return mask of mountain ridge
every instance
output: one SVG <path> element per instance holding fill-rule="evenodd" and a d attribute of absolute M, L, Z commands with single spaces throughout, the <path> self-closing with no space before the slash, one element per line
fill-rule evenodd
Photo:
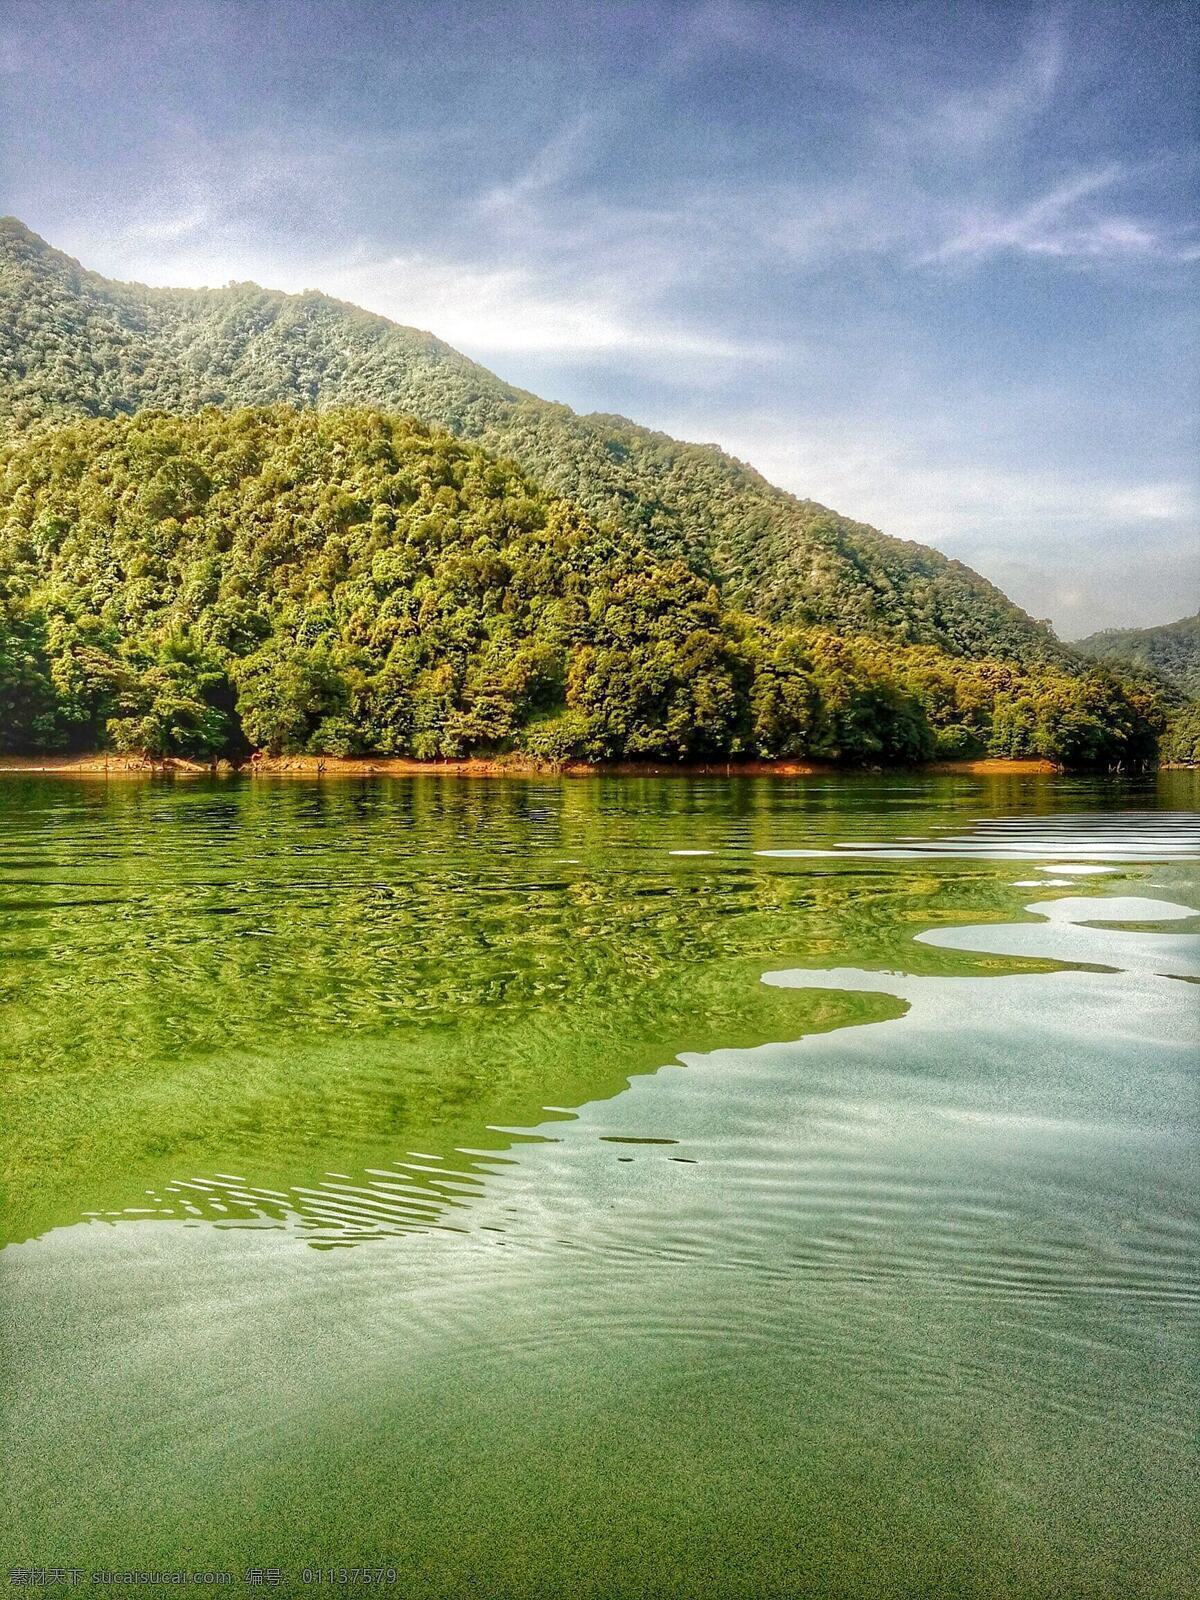
<path fill-rule="evenodd" d="M 191 413 L 207 405 L 365 405 L 417 417 L 506 458 L 600 522 L 615 521 L 640 536 L 660 557 L 682 556 L 697 572 L 715 579 L 732 603 L 770 620 L 826 626 L 912 644 L 931 643 L 950 653 L 1067 665 L 1074 654 L 979 573 L 927 546 L 894 537 L 770 484 L 754 467 L 711 445 L 686 443 L 609 413 L 581 414 L 512 386 L 435 336 L 310 289 L 296 296 L 247 284 L 197 289 L 152 288 L 105 279 L 46 242 L 13 218 L 0 220 L 0 426 L 11 436 L 75 415 L 122 415 L 148 406 Z"/>
<path fill-rule="evenodd" d="M 1140 629 L 1105 628 L 1074 642 L 1073 648 L 1092 659 L 1127 663 L 1156 674 L 1191 698 L 1200 698 L 1200 611 L 1173 622 Z"/>
<path fill-rule="evenodd" d="M 688 444 L 603 412 L 583 416 L 514 387 L 435 337 L 311 290 L 295 296 L 249 284 L 181 290 L 118 283 L 91 272 L 12 219 L 0 223 L 0 488 L 0 748 L 14 753 L 95 748 L 212 759 L 249 753 L 384 754 L 423 760 L 512 753 L 540 761 L 828 759 L 906 763 L 986 754 L 1123 770 L 1152 762 L 1164 719 L 1161 701 L 1138 677 L 1082 658 L 965 565 L 790 494 L 715 446 Z"/>

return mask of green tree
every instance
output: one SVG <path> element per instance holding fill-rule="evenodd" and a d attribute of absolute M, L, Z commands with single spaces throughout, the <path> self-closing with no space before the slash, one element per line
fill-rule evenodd
<path fill-rule="evenodd" d="M 301 753 L 310 747 L 317 728 L 331 721 L 339 742 L 343 742 L 348 730 L 344 715 L 347 699 L 346 683 L 335 666 L 329 647 L 323 642 L 307 649 L 285 638 L 274 638 L 236 667 L 237 711 L 247 738 L 254 745 L 273 754 Z"/>
<path fill-rule="evenodd" d="M 1152 761 L 1164 707 L 1155 686 L 1110 669 L 955 654 L 930 643 L 748 616 L 685 554 L 665 554 L 619 520 L 599 519 L 530 481 L 512 464 L 412 420 L 363 410 L 299 411 L 280 406 L 231 414 L 208 408 L 191 417 L 157 412 L 71 423 L 16 442 L 0 455 L 0 718 L 0 740 L 11 749 L 77 749 L 109 740 L 126 749 L 200 757 L 249 751 L 408 754 L 425 759 L 520 750 L 550 761 L 636 757 L 669 760 L 817 755 L 857 763 L 908 762 L 978 751 L 1044 755 L 1067 764 L 1126 768 Z M 877 599 L 846 605 L 863 628 L 879 624 Z M 818 567 L 834 549 L 837 529 L 818 518 Z M 664 441 L 659 466 L 671 473 L 674 447 Z"/>

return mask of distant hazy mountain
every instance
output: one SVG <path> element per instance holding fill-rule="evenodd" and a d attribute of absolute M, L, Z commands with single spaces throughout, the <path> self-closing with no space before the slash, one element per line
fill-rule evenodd
<path fill-rule="evenodd" d="M 415 416 L 513 460 L 546 490 L 565 496 L 598 522 L 610 520 L 639 536 L 658 556 L 682 556 L 696 572 L 713 577 L 731 602 L 760 616 L 936 646 L 953 654 L 1066 663 L 1072 658 L 1052 634 L 971 569 L 924 546 L 890 537 L 771 486 L 757 472 L 711 445 L 684 444 L 615 416 L 583 416 L 514 388 L 435 338 L 314 292 L 293 296 L 242 283 L 211 290 L 158 289 L 109 281 L 86 270 L 11 218 L 0 222 L 0 430 L 12 433 L 72 416 L 109 416 L 150 407 L 192 413 L 207 405 L 364 405 Z"/>
<path fill-rule="evenodd" d="M 1154 672 L 1182 690 L 1191 698 L 1200 698 L 1200 612 L 1173 623 L 1137 630 L 1110 629 L 1095 633 L 1077 642 L 1074 648 L 1092 658 L 1108 661 L 1130 663 Z"/>

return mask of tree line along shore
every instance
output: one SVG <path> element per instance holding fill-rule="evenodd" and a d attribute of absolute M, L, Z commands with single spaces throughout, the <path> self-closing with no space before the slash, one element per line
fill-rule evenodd
<path fill-rule="evenodd" d="M 115 757 L 244 764 L 252 755 L 435 762 L 469 759 L 544 767 L 623 763 L 824 762 L 853 766 L 1013 758 L 1064 767 L 1131 770 L 1154 764 L 1171 709 L 1156 686 L 1105 663 L 953 652 L 933 644 L 752 615 L 705 575 L 538 487 L 513 465 L 415 420 L 358 409 L 321 412 L 275 407 L 181 417 L 159 412 L 60 425 L 9 445 L 0 463 L 0 754 L 72 755 L 109 748 Z"/>

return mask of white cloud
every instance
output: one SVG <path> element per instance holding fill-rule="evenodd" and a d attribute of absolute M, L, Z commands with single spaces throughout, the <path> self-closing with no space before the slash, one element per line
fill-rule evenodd
<path fill-rule="evenodd" d="M 414 254 L 327 270 L 322 282 L 327 291 L 381 312 L 405 324 L 431 329 L 449 342 L 472 353 L 534 352 L 559 354 L 712 358 L 731 361 L 771 359 L 780 352 L 768 344 L 743 342 L 623 307 L 617 299 L 599 292 L 597 285 L 581 284 L 577 290 L 518 266 L 492 268 L 465 266 L 450 260 Z"/>
<path fill-rule="evenodd" d="M 1187 483 L 1166 481 L 1148 483 L 1111 489 L 1107 496 L 1106 512 L 1112 519 L 1136 522 L 1171 522 L 1200 521 L 1196 485 Z"/>
<path fill-rule="evenodd" d="M 669 72 L 684 72 L 714 55 L 745 51 L 757 52 L 780 45 L 780 31 L 773 16 L 762 7 L 742 0 L 703 0 L 686 11 L 676 32 L 669 43 L 662 66 Z"/>
<path fill-rule="evenodd" d="M 640 301 L 630 285 L 603 272 L 591 280 L 571 281 L 570 274 L 540 273 L 523 265 L 474 265 L 451 257 L 419 252 L 377 256 L 361 245 L 339 255 L 299 260 L 230 227 L 214 226 L 207 210 L 145 215 L 93 238 L 77 233 L 68 246 L 88 264 L 127 278 L 169 286 L 192 287 L 245 279 L 294 293 L 316 288 L 407 325 L 427 330 L 469 354 L 483 358 L 516 353 L 583 359 L 738 362 L 778 360 L 784 347 L 767 341 L 744 341 L 666 317 Z"/>
<path fill-rule="evenodd" d="M 899 537 L 927 543 L 977 569 L 1035 615 L 1051 617 L 1062 637 L 1073 638 L 1106 625 L 1152 625 L 1193 609 L 1200 572 L 1200 497 L 1194 484 L 1182 479 L 1137 479 L 939 459 L 926 427 L 910 431 L 894 418 L 785 416 L 745 412 L 717 421 L 707 414 L 700 429 L 688 414 L 657 419 L 667 431 L 685 436 L 716 436 L 728 452 L 753 464 L 769 481 Z"/>
<path fill-rule="evenodd" d="M 1084 202 L 1111 189 L 1131 176 L 1120 164 L 1113 164 L 1074 176 L 1035 199 L 1009 210 L 985 209 L 968 216 L 948 238 L 917 261 L 922 265 L 948 262 L 960 258 L 978 259 L 1004 252 L 1083 259 L 1149 257 L 1189 260 L 1200 256 L 1200 244 L 1186 235 L 1122 216 L 1080 212 Z"/>
<path fill-rule="evenodd" d="M 552 136 L 538 149 L 516 177 L 506 183 L 494 186 L 486 192 L 479 202 L 480 210 L 484 213 L 522 212 L 546 192 L 558 187 L 577 172 L 585 156 L 589 138 L 595 132 L 598 118 L 584 111 Z"/>
<path fill-rule="evenodd" d="M 913 141 L 943 153 L 948 145 L 959 152 L 979 153 L 984 146 L 1002 138 L 1011 138 L 1016 130 L 1050 106 L 1062 78 L 1065 62 L 1064 36 L 1060 18 L 1052 12 L 1028 33 L 1013 69 L 999 74 L 992 82 L 949 93 L 908 124 Z"/>
<path fill-rule="evenodd" d="M 993 539 L 1000 529 L 1017 541 L 1053 526 L 1061 533 L 1084 536 L 1098 526 L 1119 524 L 1134 532 L 1139 524 L 1200 524 L 1200 503 L 1195 486 L 1184 480 L 1132 481 L 1050 469 L 1024 469 L 936 460 L 925 430 L 906 436 L 892 420 L 799 418 L 791 427 L 781 428 L 778 418 L 731 417 L 723 437 L 732 453 L 750 460 L 772 481 L 797 493 L 827 503 L 898 536 L 927 540 L 945 548 L 947 539 Z"/>
<path fill-rule="evenodd" d="M 143 220 L 130 222 L 123 230 L 125 239 L 132 245 L 151 244 L 168 244 L 193 237 L 212 225 L 214 219 L 212 206 L 205 204 L 196 204 L 178 212 L 147 216 Z"/>

